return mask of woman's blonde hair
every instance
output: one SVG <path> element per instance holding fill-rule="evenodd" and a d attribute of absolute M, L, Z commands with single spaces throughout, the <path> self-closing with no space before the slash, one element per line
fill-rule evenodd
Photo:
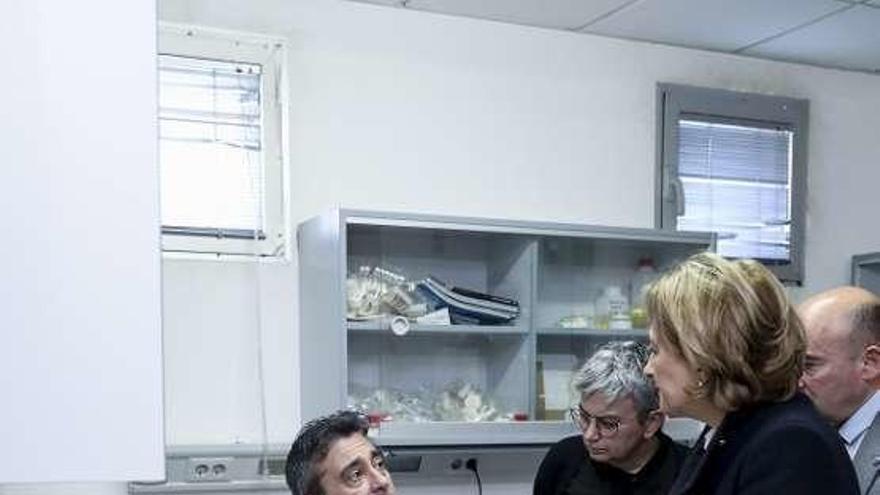
<path fill-rule="evenodd" d="M 686 391 L 693 396 L 703 396 L 724 411 L 736 410 L 757 402 L 786 400 L 796 392 L 803 366 L 806 344 L 804 329 L 782 286 L 773 274 L 759 263 L 751 260 L 729 261 L 712 253 L 701 253 L 691 257 L 663 275 L 649 287 L 646 296 L 646 305 L 654 334 L 665 345 L 680 356 L 699 377 L 699 383 Z"/>

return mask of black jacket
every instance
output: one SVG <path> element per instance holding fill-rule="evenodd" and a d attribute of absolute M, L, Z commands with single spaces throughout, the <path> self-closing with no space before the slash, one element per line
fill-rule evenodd
<path fill-rule="evenodd" d="M 652 459 L 635 475 L 631 475 L 608 465 L 590 461 L 581 435 L 568 437 L 553 445 L 540 465 L 533 487 L 533 495 L 646 495 L 665 494 L 675 479 L 676 474 L 687 453 L 687 448 L 674 442 L 666 435 L 659 433 L 660 446 Z"/>
<path fill-rule="evenodd" d="M 790 400 L 778 403 L 765 403 L 727 414 L 704 452 L 702 450 L 704 433 L 690 453 L 670 494 L 677 495 L 859 495 L 859 490 L 854 469 L 841 441 L 832 427 L 823 421 L 805 395 L 797 394 Z"/>

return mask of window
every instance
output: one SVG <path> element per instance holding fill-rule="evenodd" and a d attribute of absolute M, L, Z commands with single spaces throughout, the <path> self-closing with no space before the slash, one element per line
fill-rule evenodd
<path fill-rule="evenodd" d="M 163 250 L 167 253 L 195 253 L 242 256 L 285 256 L 288 250 L 284 189 L 284 155 L 282 151 L 282 84 L 283 44 L 277 40 L 192 27 L 163 25 L 160 32 L 159 77 L 159 147 Z"/>
<path fill-rule="evenodd" d="M 808 104 L 805 100 L 661 83 L 658 87 L 658 167 L 657 222 L 660 228 L 717 232 L 717 252 L 732 258 L 752 258 L 763 262 L 783 281 L 801 283 L 803 274 L 804 209 Z"/>

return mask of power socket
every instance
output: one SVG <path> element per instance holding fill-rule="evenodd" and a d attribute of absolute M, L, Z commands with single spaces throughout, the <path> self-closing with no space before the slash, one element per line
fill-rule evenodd
<path fill-rule="evenodd" d="M 187 462 L 187 481 L 192 482 L 221 482 L 230 481 L 230 475 L 229 470 L 234 458 L 228 457 L 219 458 L 215 457 L 208 458 L 203 456 L 202 458 L 189 458 Z"/>
<path fill-rule="evenodd" d="M 472 471 L 476 466 L 476 457 L 453 457 L 447 460 L 446 466 L 446 470 L 448 474 L 468 475 L 472 475 Z"/>

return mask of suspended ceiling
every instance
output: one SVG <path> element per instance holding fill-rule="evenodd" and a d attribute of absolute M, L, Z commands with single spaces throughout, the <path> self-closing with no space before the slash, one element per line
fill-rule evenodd
<path fill-rule="evenodd" d="M 479 18 L 518 24 L 739 54 L 757 57 L 880 74 L 880 0 L 356 0 L 392 7 Z"/>

